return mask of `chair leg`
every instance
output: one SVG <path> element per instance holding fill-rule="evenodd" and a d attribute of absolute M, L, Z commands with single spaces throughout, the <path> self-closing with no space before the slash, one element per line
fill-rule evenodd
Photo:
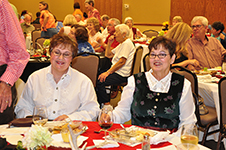
<path fill-rule="evenodd" d="M 203 140 L 202 138 L 201 145 L 204 145 L 207 137 L 208 136 L 208 132 L 211 125 L 211 123 L 207 125 L 204 131 Z"/>
<path fill-rule="evenodd" d="M 218 139 L 217 148 L 216 150 L 220 150 L 220 144 L 222 139 L 222 135 L 220 131 Z"/>

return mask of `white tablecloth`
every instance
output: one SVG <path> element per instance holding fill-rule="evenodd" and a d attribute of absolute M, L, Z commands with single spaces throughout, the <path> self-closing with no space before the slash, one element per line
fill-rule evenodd
<path fill-rule="evenodd" d="M 218 88 L 218 84 L 216 83 L 210 83 L 200 82 L 199 80 L 198 85 L 199 95 L 201 95 L 204 99 L 204 103 L 208 106 L 215 107 L 216 109 L 218 120 L 219 123 L 220 121 L 220 112 L 219 101 Z M 216 133 L 216 134 L 211 135 L 207 137 L 207 140 L 214 139 L 216 141 L 218 141 L 218 134 L 220 133 Z M 209 131 L 214 130 L 219 128 L 219 125 L 218 125 L 211 127 Z M 226 148 L 226 139 L 224 139 L 224 145 Z M 199 137 L 202 138 L 203 133 L 201 133 Z"/>

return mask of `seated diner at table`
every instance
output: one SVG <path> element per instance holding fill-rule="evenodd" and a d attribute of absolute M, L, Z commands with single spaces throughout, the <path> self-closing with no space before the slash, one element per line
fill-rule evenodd
<path fill-rule="evenodd" d="M 164 37 L 157 37 L 151 41 L 149 46 L 150 54 L 150 61 L 151 69 L 147 72 L 142 72 L 134 75 L 128 78 L 128 84 L 124 87 L 120 102 L 113 112 L 114 118 L 114 123 L 123 123 L 131 119 L 132 124 L 145 127 L 156 129 L 166 129 L 173 130 L 178 129 L 184 124 L 192 124 L 196 123 L 195 108 L 191 88 L 191 83 L 181 75 L 174 73 L 170 72 L 170 65 L 174 62 L 175 56 L 176 43 Z"/>
<path fill-rule="evenodd" d="M 187 24 L 183 22 L 180 22 L 176 24 L 166 33 L 166 37 L 170 39 L 175 41 L 177 45 L 176 47 L 175 54 L 176 57 L 174 63 L 172 64 L 173 66 L 178 65 L 178 66 L 187 67 L 189 64 L 193 66 L 198 68 L 199 66 L 199 62 L 195 59 L 188 59 L 188 52 L 186 48 L 186 43 L 189 38 L 190 38 L 192 31 L 191 27 Z"/>
<path fill-rule="evenodd" d="M 222 63 L 226 54 L 226 51 L 220 42 L 220 41 L 213 37 L 207 37 L 206 34 L 208 27 L 208 21 L 206 17 L 200 16 L 196 16 L 192 19 L 191 23 L 191 27 L 193 31 L 193 37 L 191 38 L 187 41 L 186 45 L 188 52 L 189 59 L 195 59 L 199 61 L 201 68 L 205 68 L 204 67 L 210 68 L 214 68 L 222 65 Z M 187 67 L 191 70 L 200 69 L 200 68 L 193 68 L 195 67 L 190 65 Z"/>
<path fill-rule="evenodd" d="M 78 46 L 76 42 L 71 40 L 67 35 L 61 34 L 57 34 L 53 36 L 50 45 L 50 59 L 51 65 L 45 68 L 39 70 L 30 75 L 21 96 L 17 105 L 16 104 L 15 113 L 17 118 L 23 118 L 32 115 L 34 107 L 38 105 L 42 105 L 46 107 L 49 120 L 60 121 L 69 118 L 72 120 L 95 121 L 97 116 L 99 112 L 99 107 L 93 85 L 91 81 L 88 77 L 76 70 L 70 67 L 71 61 L 77 55 Z"/>
<path fill-rule="evenodd" d="M 105 86 L 107 86 L 124 83 L 127 82 L 127 78 L 130 76 L 131 66 L 132 68 L 132 63 L 135 51 L 135 47 L 133 43 L 128 37 L 130 32 L 128 26 L 124 24 L 120 24 L 115 27 L 115 33 L 109 38 L 107 47 L 105 53 L 105 57 L 112 58 L 112 64 L 110 68 L 111 69 L 109 69 L 98 76 L 98 80 L 96 88 L 96 91 L 98 99 L 99 104 L 105 103 L 109 103 L 110 99 L 106 92 Z M 115 38 L 119 44 L 117 47 L 112 50 L 111 49 L 111 45 L 113 42 Z"/>

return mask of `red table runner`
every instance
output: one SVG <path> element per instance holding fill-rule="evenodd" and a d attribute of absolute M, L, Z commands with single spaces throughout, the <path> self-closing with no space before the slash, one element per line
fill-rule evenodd
<path fill-rule="evenodd" d="M 94 133 L 94 131 L 98 131 L 102 128 L 98 125 L 98 122 L 85 122 L 84 120 L 83 124 L 88 126 L 88 130 L 84 133 L 81 135 L 89 137 L 83 144 L 86 142 L 87 142 L 87 146 L 91 146 L 94 145 L 93 140 L 99 139 L 103 139 L 104 135 L 104 132 L 100 132 L 98 135 L 98 133 Z M 120 146 L 119 147 L 111 148 L 105 148 L 102 150 L 117 150 L 117 149 L 132 150 L 141 149 L 141 144 L 138 145 L 134 147 L 129 146 L 119 143 Z M 167 146 L 172 145 L 170 142 L 163 142 L 156 145 L 151 145 L 151 148 L 158 148 Z M 66 149 L 70 150 L 70 148 L 60 148 L 52 147 L 52 146 L 47 149 L 49 150 L 61 150 L 59 149 L 68 150 Z M 109 131 L 113 130 L 117 128 L 121 128 L 122 127 L 118 124 L 113 124 L 113 125 L 109 130 Z M 126 127 L 130 127 L 132 125 L 123 125 Z M 92 150 L 100 150 L 100 148 L 95 148 Z"/>

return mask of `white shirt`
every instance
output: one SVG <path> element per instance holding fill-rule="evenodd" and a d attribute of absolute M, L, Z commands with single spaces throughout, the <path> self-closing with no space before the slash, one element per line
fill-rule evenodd
<path fill-rule="evenodd" d="M 67 36 L 70 32 L 71 26 L 65 26 L 61 28 L 64 28 L 64 32 Z"/>
<path fill-rule="evenodd" d="M 135 47 L 131 40 L 130 39 L 126 39 L 123 43 L 120 43 L 117 47 L 112 50 L 112 52 L 114 55 L 112 61 L 112 66 L 114 66 L 119 60 L 119 59 L 123 57 L 127 59 L 126 62 L 119 70 L 115 71 L 118 74 L 124 77 L 126 77 L 130 76 L 131 69 L 134 56 L 135 51 Z"/>
<path fill-rule="evenodd" d="M 102 36 L 103 40 L 104 43 L 109 34 L 107 28 L 107 27 L 103 30 L 102 34 L 103 38 Z"/>
<path fill-rule="evenodd" d="M 124 87 L 123 92 L 121 97 L 121 101 L 119 101 L 118 105 L 113 112 L 114 118 L 114 122 L 119 123 L 123 123 L 131 119 L 131 112 L 130 112 L 132 101 L 133 103 L 133 95 L 135 88 L 135 81 L 134 76 L 132 76 L 128 78 L 128 82 L 127 86 Z M 180 111 L 179 120 L 180 118 L 179 128 L 184 124 L 189 124 L 196 123 L 197 120 L 195 114 L 195 107 L 192 94 L 191 87 L 191 83 L 186 79 L 185 79 L 181 98 L 179 104 Z M 145 72 L 145 76 L 146 76 L 149 87 L 150 90 L 156 92 L 166 93 L 169 91 L 171 80 L 172 72 L 169 72 L 168 75 L 159 81 L 151 74 L 152 70 L 148 71 L 150 72 Z"/>
<path fill-rule="evenodd" d="M 61 77 L 60 81 L 56 84 L 53 77 L 51 73 L 51 65 L 47 67 L 37 71 L 30 75 L 26 84 L 23 92 L 15 109 L 15 112 L 18 118 L 22 118 L 33 114 L 33 109 L 35 105 L 43 105 L 47 107 L 48 119 L 52 120 L 63 114 L 67 115 L 70 119 L 74 120 L 91 121 L 95 121 L 98 115 L 99 111 L 99 106 L 93 85 L 89 78 L 76 70 L 69 67 L 68 72 Z"/>
<path fill-rule="evenodd" d="M 90 42 L 93 43 L 94 42 L 100 45 L 101 46 L 97 41 L 97 37 L 98 37 L 102 39 L 102 34 L 99 32 L 98 32 L 93 36 L 89 36 Z"/>

